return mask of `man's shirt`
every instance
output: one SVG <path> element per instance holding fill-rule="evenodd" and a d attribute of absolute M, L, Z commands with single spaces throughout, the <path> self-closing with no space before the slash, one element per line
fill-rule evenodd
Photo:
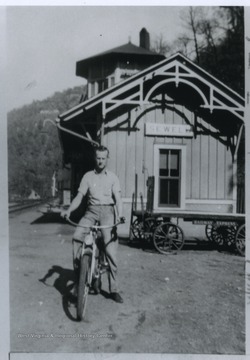
<path fill-rule="evenodd" d="M 83 196 L 88 195 L 88 205 L 109 205 L 114 204 L 113 194 L 121 191 L 118 177 L 113 173 L 107 170 L 101 173 L 96 172 L 96 170 L 87 172 L 82 179 L 78 190 Z"/>

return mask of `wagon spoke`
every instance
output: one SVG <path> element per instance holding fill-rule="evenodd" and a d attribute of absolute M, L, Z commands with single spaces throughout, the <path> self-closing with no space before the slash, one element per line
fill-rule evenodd
<path fill-rule="evenodd" d="M 153 236 L 154 244 L 157 250 L 162 253 L 165 254 L 172 250 L 180 250 L 182 247 L 184 243 L 184 238 L 182 230 L 177 225 L 170 223 L 161 223 L 156 229 Z"/>
<path fill-rule="evenodd" d="M 166 243 L 166 239 L 164 238 L 160 241 L 159 242 L 159 237 L 157 237 L 157 242 L 158 246 L 164 243 Z M 161 236 L 161 238 L 162 238 L 162 237 Z"/>
<path fill-rule="evenodd" d="M 236 233 L 235 240 L 235 244 L 238 251 L 240 255 L 244 256 L 245 254 L 245 224 L 242 224 L 239 228 Z"/>

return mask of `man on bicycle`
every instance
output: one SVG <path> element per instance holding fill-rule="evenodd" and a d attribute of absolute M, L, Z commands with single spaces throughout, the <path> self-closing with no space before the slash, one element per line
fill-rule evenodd
<path fill-rule="evenodd" d="M 100 146 L 95 149 L 95 166 L 94 170 L 87 172 L 81 180 L 77 195 L 72 201 L 69 207 L 66 211 L 62 211 L 61 216 L 69 218 L 71 213 L 79 207 L 84 197 L 87 197 L 87 208 L 85 213 L 78 225 L 82 225 L 77 227 L 73 236 L 75 240 L 83 240 L 88 232 L 88 229 L 83 227 L 93 226 L 98 221 L 102 225 L 111 225 L 115 223 L 115 218 L 122 218 L 122 204 L 120 184 L 117 176 L 106 168 L 109 152 L 107 148 L 103 146 Z M 110 297 L 116 302 L 121 303 L 124 301 L 118 291 L 117 284 L 117 254 L 118 240 L 116 231 L 112 228 L 110 229 L 101 229 L 104 243 L 106 257 L 109 267 L 109 283 Z"/>

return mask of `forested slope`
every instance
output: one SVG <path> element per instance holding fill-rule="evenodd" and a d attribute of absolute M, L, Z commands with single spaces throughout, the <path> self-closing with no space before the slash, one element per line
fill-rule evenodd
<path fill-rule="evenodd" d="M 35 101 L 31 104 L 18 109 L 11 110 L 7 115 L 8 147 L 8 173 L 9 197 L 12 198 L 19 196 L 25 198 L 29 195 L 32 189 L 36 191 L 41 197 L 46 197 L 51 196 L 51 192 L 52 178 L 54 171 L 60 168 L 62 164 L 62 155 L 57 128 L 48 122 L 43 123 L 46 119 L 55 120 L 59 114 L 78 104 L 85 90 L 83 86 L 65 90 L 64 92 L 57 92 L 52 96 L 42 101 Z"/>

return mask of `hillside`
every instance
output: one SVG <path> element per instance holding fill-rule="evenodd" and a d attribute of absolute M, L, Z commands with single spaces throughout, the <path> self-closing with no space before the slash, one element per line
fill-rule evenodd
<path fill-rule="evenodd" d="M 59 114 L 78 104 L 85 90 L 85 86 L 81 87 L 75 87 L 61 92 L 57 92 L 52 96 L 41 101 L 35 101 L 31 104 L 18 109 L 14 109 L 7 114 L 8 148 L 8 173 L 9 199 L 20 198 L 25 198 L 34 190 L 43 198 L 51 196 L 52 177 L 54 172 L 62 166 L 62 155 L 60 143 L 56 127 L 49 123 L 44 124 L 45 119 L 55 120 Z"/>

